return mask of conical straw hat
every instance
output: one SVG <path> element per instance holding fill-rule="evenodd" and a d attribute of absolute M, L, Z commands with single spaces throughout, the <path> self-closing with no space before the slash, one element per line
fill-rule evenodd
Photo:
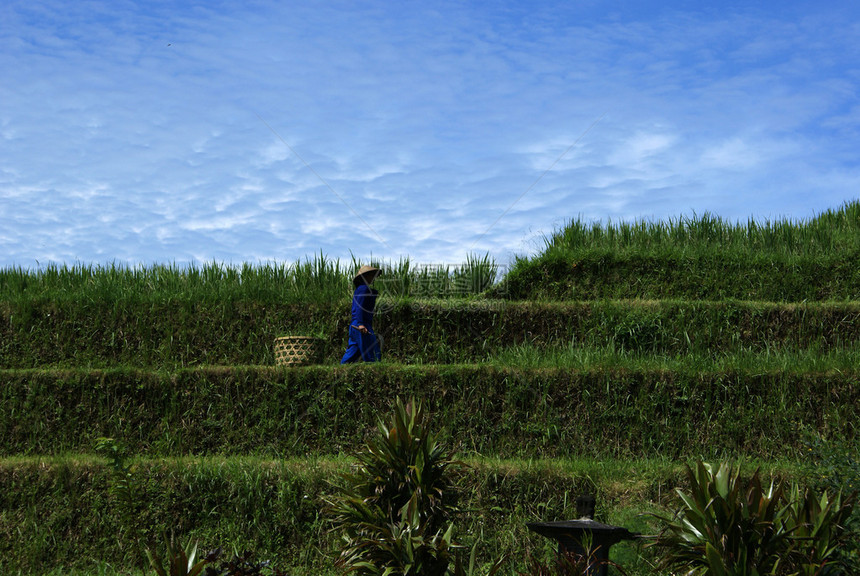
<path fill-rule="evenodd" d="M 364 281 L 368 284 L 374 280 L 381 272 L 381 270 L 375 267 L 368 265 L 363 265 L 359 270 L 355 276 L 353 280 L 353 285 L 358 285 L 361 278 L 364 277 Z"/>

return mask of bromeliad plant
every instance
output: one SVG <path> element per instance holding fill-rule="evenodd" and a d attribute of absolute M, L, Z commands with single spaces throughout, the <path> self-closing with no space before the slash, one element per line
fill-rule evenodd
<path fill-rule="evenodd" d="M 390 425 L 379 421 L 377 436 L 358 457 L 359 463 L 357 470 L 344 476 L 339 496 L 331 503 L 335 526 L 343 530 L 344 548 L 337 562 L 337 566 L 360 575 L 379 576 L 390 574 L 440 576 L 446 573 L 451 562 L 451 517 L 456 508 L 456 491 L 450 472 L 461 465 L 427 427 L 428 419 L 421 405 L 413 401 L 406 405 L 398 398 Z"/>
<path fill-rule="evenodd" d="M 839 491 L 834 496 L 824 492 L 819 495 L 810 489 L 801 490 L 794 485 L 789 493 L 789 502 L 784 511 L 787 523 L 791 528 L 790 540 L 794 543 L 791 552 L 791 559 L 799 574 L 806 576 L 825 576 L 843 574 L 848 566 L 841 553 L 850 540 L 856 543 L 857 534 L 851 535 L 847 529 L 847 519 L 851 516 L 855 502 L 855 495 L 850 495 L 844 499 Z M 855 574 L 858 568 L 855 564 L 850 573 Z"/>
<path fill-rule="evenodd" d="M 357 470 L 343 476 L 337 495 L 330 503 L 335 528 L 343 531 L 344 548 L 335 564 L 345 571 L 364 576 L 443 576 L 448 574 L 463 575 L 474 572 L 474 555 L 468 572 L 455 557 L 454 552 L 452 516 L 457 512 L 458 490 L 453 480 L 452 473 L 465 467 L 429 428 L 429 419 L 421 405 L 413 400 L 406 405 L 398 398 L 390 424 L 379 420 L 377 435 L 359 456 Z"/>
<path fill-rule="evenodd" d="M 166 546 L 166 555 L 163 560 L 155 546 L 147 546 L 146 553 L 151 566 L 158 576 L 199 576 L 206 566 L 216 560 L 220 554 L 220 549 L 211 552 L 204 558 L 197 560 L 197 552 L 198 542 L 191 540 L 184 548 L 176 542 L 172 534 L 168 536 L 165 532 L 164 539 Z"/>
<path fill-rule="evenodd" d="M 815 479 L 816 487 L 833 492 L 851 493 L 860 490 L 860 458 L 857 451 L 842 443 L 825 439 L 817 435 L 812 435 L 805 441 L 807 448 L 804 454 L 809 476 Z M 860 574 L 860 508 L 855 507 L 854 512 L 845 522 L 845 527 L 855 535 L 840 552 L 840 559 L 848 565 L 855 566 L 855 572 Z"/>
<path fill-rule="evenodd" d="M 690 489 L 688 493 L 677 490 L 683 505 L 673 518 L 657 516 L 665 525 L 654 544 L 665 552 L 660 567 L 686 575 L 731 576 L 793 576 L 834 575 L 843 573 L 843 568 L 837 560 L 836 553 L 845 538 L 844 522 L 853 509 L 854 495 L 843 498 L 841 494 L 830 496 L 826 493 L 819 495 L 793 487 L 787 489 L 780 483 L 772 482 L 768 488 L 763 487 L 758 471 L 746 483 L 740 480 L 740 471 L 728 464 L 710 465 L 699 461 L 695 468 L 686 468 Z"/>

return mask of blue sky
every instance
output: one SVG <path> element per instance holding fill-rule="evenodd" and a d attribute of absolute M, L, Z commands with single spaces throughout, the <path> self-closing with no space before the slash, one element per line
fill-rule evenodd
<path fill-rule="evenodd" d="M 500 263 L 540 249 L 542 238 L 572 218 L 607 221 L 672 218 L 709 212 L 730 220 L 806 218 L 860 196 L 860 4 L 853 2 L 411 2 L 237 2 L 4 0 L 0 16 L 0 266 L 89 263 L 290 262 L 323 253 L 332 258 L 409 258 L 423 264 L 460 263 L 468 253 L 489 253 Z"/>

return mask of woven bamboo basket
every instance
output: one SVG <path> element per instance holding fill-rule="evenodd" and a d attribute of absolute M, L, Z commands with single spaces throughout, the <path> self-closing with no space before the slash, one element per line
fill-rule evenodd
<path fill-rule="evenodd" d="M 318 362 L 320 358 L 322 350 L 322 339 L 305 336 L 283 336 L 275 339 L 274 349 L 276 364 L 286 366 L 299 366 L 312 364 Z"/>

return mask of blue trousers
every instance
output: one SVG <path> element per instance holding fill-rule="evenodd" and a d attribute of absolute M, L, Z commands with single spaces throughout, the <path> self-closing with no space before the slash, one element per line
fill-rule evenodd
<path fill-rule="evenodd" d="M 373 330 L 369 329 L 368 334 L 361 333 L 357 328 L 350 327 L 349 332 L 349 342 L 345 353 L 340 363 L 342 364 L 361 361 L 368 362 L 380 361 L 381 357 L 381 349 L 380 342 Z"/>

